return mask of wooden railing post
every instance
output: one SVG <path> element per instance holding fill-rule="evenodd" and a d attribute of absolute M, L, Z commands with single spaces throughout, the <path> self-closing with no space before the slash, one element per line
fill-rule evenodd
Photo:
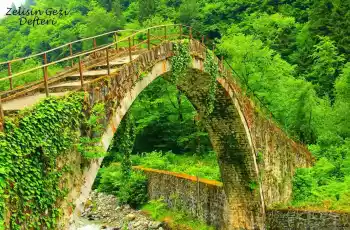
<path fill-rule="evenodd" d="M 81 83 L 81 87 L 82 89 L 84 84 L 83 73 L 83 65 L 81 60 L 81 56 L 79 56 L 79 74 Z"/>
<path fill-rule="evenodd" d="M 106 48 L 106 56 L 107 70 L 108 76 L 110 76 L 110 68 L 109 55 L 108 48 Z"/>
<path fill-rule="evenodd" d="M 72 47 L 72 43 L 69 44 L 70 53 L 70 57 L 74 56 L 73 55 Z M 71 63 L 72 68 L 74 65 L 74 61 L 72 58 Z"/>
<path fill-rule="evenodd" d="M 147 43 L 148 49 L 149 51 L 151 47 L 150 46 L 150 29 L 148 29 L 147 36 Z"/>
<path fill-rule="evenodd" d="M 115 47 L 116 51 L 118 51 L 118 41 L 117 43 L 118 39 L 118 36 L 116 31 L 114 35 L 115 35 L 115 44 L 116 42 Z"/>
<path fill-rule="evenodd" d="M 11 62 L 8 62 L 8 76 L 10 77 L 12 75 Z M 11 78 L 9 78 L 10 88 L 12 91 L 13 87 L 13 81 L 12 76 Z"/>
<path fill-rule="evenodd" d="M 202 36 L 201 42 L 204 47 L 204 36 Z"/>
<path fill-rule="evenodd" d="M 135 36 L 133 36 L 132 46 L 134 47 L 135 45 Z"/>
<path fill-rule="evenodd" d="M 131 63 L 132 61 L 131 48 L 131 38 L 130 37 L 128 38 L 129 44 L 129 57 Z"/>
<path fill-rule="evenodd" d="M 48 81 L 48 68 L 49 67 L 45 66 L 43 68 L 44 79 L 44 83 L 45 91 L 47 97 L 49 96 Z M 44 61 L 44 65 L 48 64 L 47 63 L 47 53 L 44 53 L 43 57 Z"/>
<path fill-rule="evenodd" d="M 4 127 L 4 114 L 2 105 L 1 96 L 0 97 L 0 131 L 3 131 Z"/>
<path fill-rule="evenodd" d="M 192 27 L 188 28 L 190 29 L 189 34 L 190 39 L 191 41 L 193 37 L 192 34 Z"/>

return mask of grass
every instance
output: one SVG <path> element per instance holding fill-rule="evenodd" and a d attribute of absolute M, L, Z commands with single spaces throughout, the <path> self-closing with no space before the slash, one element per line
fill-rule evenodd
<path fill-rule="evenodd" d="M 177 230 L 213 230 L 216 228 L 206 225 L 205 223 L 195 219 L 195 218 L 180 210 L 171 209 L 167 208 L 165 203 L 161 200 L 152 200 L 142 207 L 142 211 L 150 216 L 154 220 L 164 222 L 167 224 L 170 229 Z"/>

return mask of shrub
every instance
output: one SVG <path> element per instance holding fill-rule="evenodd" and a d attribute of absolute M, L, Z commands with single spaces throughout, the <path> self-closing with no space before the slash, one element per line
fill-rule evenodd
<path fill-rule="evenodd" d="M 145 175 L 144 176 L 142 172 L 137 172 L 133 171 L 130 177 L 117 193 L 117 197 L 118 197 L 120 202 L 128 204 L 133 207 L 137 207 L 147 202 L 147 179 Z"/>
<path fill-rule="evenodd" d="M 132 171 L 130 177 L 124 177 L 121 170 L 120 166 L 112 165 L 105 168 L 100 169 L 100 179 L 98 189 L 101 192 L 105 192 L 111 194 L 116 195 L 122 204 L 128 204 L 133 207 L 136 207 L 143 204 L 147 201 L 147 179 L 142 172 L 136 171 Z"/>

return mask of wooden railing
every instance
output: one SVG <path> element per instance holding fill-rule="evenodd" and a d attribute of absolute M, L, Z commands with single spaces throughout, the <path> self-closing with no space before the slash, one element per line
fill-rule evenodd
<path fill-rule="evenodd" d="M 82 89 L 85 85 L 83 72 L 84 68 L 83 57 L 89 55 L 94 55 L 98 52 L 105 52 L 104 61 L 107 67 L 107 76 L 111 75 L 109 50 L 114 49 L 118 51 L 121 47 L 127 49 L 127 54 L 131 62 L 132 60 L 132 51 L 138 48 L 144 48 L 150 50 L 154 44 L 156 45 L 164 41 L 175 40 L 180 40 L 185 38 L 190 39 L 199 39 L 202 43 L 203 47 L 207 48 L 206 44 L 212 46 L 213 51 L 215 50 L 215 46 L 213 42 L 204 37 L 200 32 L 195 30 L 191 27 L 179 24 L 173 24 L 169 25 L 165 25 L 155 26 L 140 30 L 121 30 L 113 31 L 95 36 L 67 43 L 58 47 L 36 54 L 0 63 L 0 65 L 7 65 L 8 69 L 8 76 L 0 78 L 0 83 L 3 82 L 8 81 L 10 90 L 0 91 L 0 130 L 4 119 L 4 114 L 1 101 L 7 101 L 25 94 L 30 91 L 42 87 L 45 89 L 46 96 L 50 96 L 49 87 L 49 67 L 58 64 L 63 66 L 64 62 L 68 63 L 71 71 L 79 72 L 81 87 Z M 32 58 L 39 58 L 42 57 L 43 64 L 17 73 L 13 74 L 12 64 Z M 13 86 L 14 79 L 18 79 L 25 76 L 29 73 L 42 69 L 43 73 L 43 79 L 38 81 L 28 82 L 15 88 Z M 58 60 L 49 62 L 47 54 L 69 47 L 69 55 Z M 93 47 L 92 49 L 73 54 L 73 45 L 85 41 L 92 41 Z M 105 36 L 110 36 L 113 35 L 113 42 L 97 46 L 96 39 Z M 216 57 L 221 71 L 226 71 L 223 58 L 219 59 Z M 124 32 L 133 32 L 129 35 L 118 39 L 118 35 Z M 61 76 L 61 74 L 57 74 L 53 77 Z M 7 96 L 13 94 L 15 96 Z"/>

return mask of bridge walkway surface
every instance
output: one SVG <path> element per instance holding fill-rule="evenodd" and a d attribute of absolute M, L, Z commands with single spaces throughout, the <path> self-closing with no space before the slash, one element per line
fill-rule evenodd
<path fill-rule="evenodd" d="M 5 102 L 2 104 L 5 115 L 8 114 L 19 111 L 32 106 L 38 102 L 42 99 L 46 97 L 43 86 L 37 90 L 34 90 L 28 93 L 33 93 L 33 95 L 26 95 L 15 98 Z M 74 90 L 79 90 L 81 87 L 80 74 L 78 71 L 71 74 L 67 74 L 61 81 L 55 81 L 51 84 L 48 85 L 49 93 L 50 96 L 63 96 Z M 95 79 L 99 77 L 108 75 L 107 63 L 103 63 L 97 65 L 90 69 L 82 72 L 85 79 L 85 84 L 89 84 L 90 81 Z M 130 62 L 129 56 L 125 55 L 127 56 L 117 57 L 110 61 L 110 74 L 117 72 L 118 68 Z M 134 60 L 140 55 L 132 55 L 132 60 Z"/>

